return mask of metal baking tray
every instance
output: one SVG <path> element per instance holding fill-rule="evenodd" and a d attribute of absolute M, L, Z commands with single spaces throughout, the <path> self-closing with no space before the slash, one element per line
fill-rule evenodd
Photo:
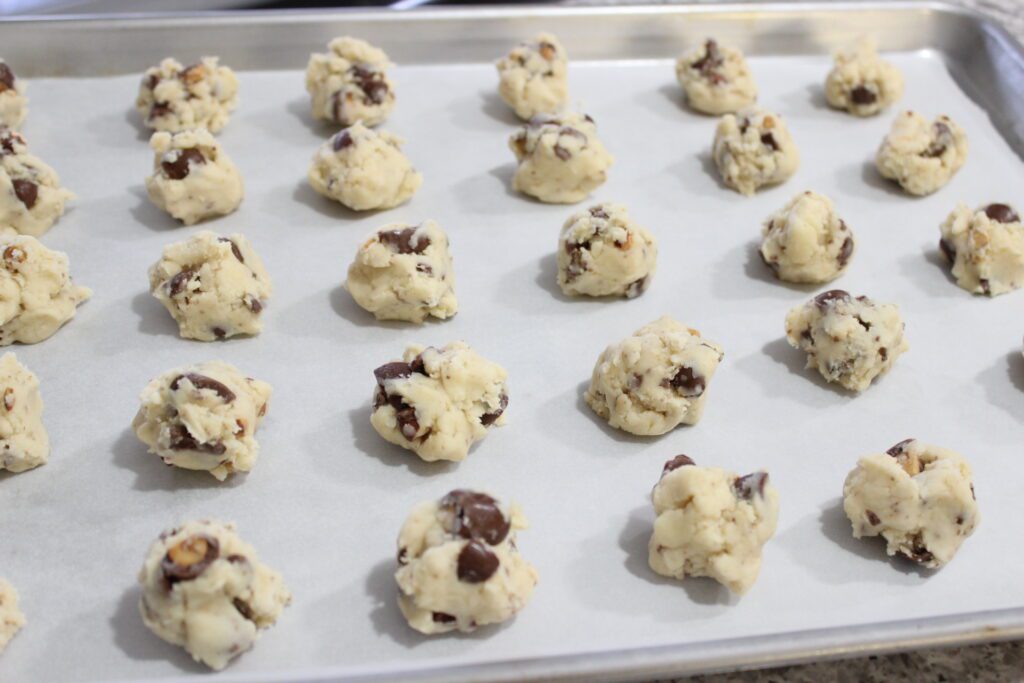
<path fill-rule="evenodd" d="M 319 12 L 19 20 L 0 23 L 2 54 L 29 83 L 30 114 L 24 131 L 34 152 L 51 163 L 80 198 L 43 242 L 69 253 L 75 278 L 96 292 L 72 323 L 44 344 L 14 350 L 41 378 L 53 451 L 49 465 L 27 474 L 0 476 L 0 571 L 19 588 L 29 623 L 0 659 L 3 682 L 188 678 L 201 672 L 184 653 L 147 633 L 136 612 L 135 573 L 153 536 L 183 518 L 211 516 L 235 521 L 267 562 L 283 572 L 296 597 L 276 626 L 218 680 L 470 681 L 638 679 L 1024 636 L 1020 498 L 1024 389 L 1019 292 L 989 301 L 968 296 L 949 280 L 936 256 L 937 226 L 957 202 L 1018 201 L 1024 178 L 1024 58 L 1020 46 L 983 16 L 938 3 L 797 4 L 444 10 L 407 13 Z M 558 228 L 573 208 L 531 203 L 507 190 L 512 159 L 505 140 L 515 124 L 496 97 L 492 60 L 519 39 L 542 29 L 558 33 L 569 49 L 572 99 L 593 115 L 616 163 L 594 200 L 620 200 L 660 240 L 660 267 L 648 293 L 633 302 L 568 302 L 554 289 L 553 256 Z M 424 639 L 406 628 L 394 604 L 393 537 L 412 504 L 459 486 L 483 487 L 520 502 L 534 525 L 518 541 L 542 575 L 534 600 L 512 623 L 470 635 Z M 762 218 L 808 187 L 830 194 L 858 238 L 858 253 L 838 286 L 901 304 L 912 348 L 886 378 L 857 399 L 834 391 L 802 369 L 803 358 L 782 341 L 784 312 L 813 294 L 770 281 L 753 252 Z M 398 105 L 386 127 L 408 138 L 407 151 L 426 179 L 412 202 L 391 212 L 356 216 L 320 199 L 303 178 L 314 148 L 332 132 L 311 122 L 301 73 L 309 53 L 344 32 L 381 44 L 397 63 Z M 245 177 L 248 195 L 238 213 L 203 226 L 182 229 L 147 203 L 141 185 L 152 158 L 131 106 L 140 71 L 170 53 L 185 61 L 213 53 L 241 72 L 241 104 L 221 138 Z M 782 513 L 757 586 L 739 601 L 708 580 L 661 581 L 646 566 L 650 490 L 664 460 L 678 452 L 742 472 L 765 466 L 781 491 Z M 843 479 L 857 457 L 912 435 L 964 451 L 974 465 L 983 523 L 950 566 L 932 575 L 886 560 L 879 544 L 854 541 L 837 502 Z M 397 356 L 408 341 L 441 344 L 460 337 L 510 370 L 510 418 L 458 465 L 426 465 L 377 438 L 368 422 L 373 367 Z M 219 486 L 207 475 L 164 468 L 126 429 L 146 381 L 167 368 L 210 358 L 226 359 L 276 387 L 254 472 Z M 654 439 L 632 438 L 604 427 L 583 405 L 579 394 L 602 347 L 666 312 L 701 330 L 727 350 L 701 424 Z M 903 106 L 956 117 L 971 136 L 971 158 L 948 187 L 925 200 L 904 197 L 873 174 L 870 160 L 895 111 L 863 122 L 825 108 L 820 92 L 832 47 L 870 32 L 908 77 Z M 710 34 L 748 53 L 766 105 L 786 117 L 802 153 L 802 168 L 790 182 L 747 199 L 720 186 L 707 160 L 715 121 L 682 108 L 671 64 L 677 52 Z M 208 345 L 179 340 L 169 319 L 147 292 L 145 270 L 165 244 L 201 228 L 245 233 L 264 257 L 275 284 L 263 335 Z M 462 310 L 452 321 L 420 327 L 374 323 L 338 286 L 362 236 L 385 222 L 436 218 L 450 233 Z"/>

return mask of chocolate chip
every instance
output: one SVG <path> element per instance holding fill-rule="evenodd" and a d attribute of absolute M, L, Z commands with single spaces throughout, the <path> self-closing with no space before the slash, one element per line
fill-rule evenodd
<path fill-rule="evenodd" d="M 913 538 L 910 548 L 903 551 L 908 558 L 920 564 L 927 564 L 934 561 L 934 555 L 926 546 L 920 533 Z"/>
<path fill-rule="evenodd" d="M 150 109 L 148 117 L 150 120 L 164 116 L 173 112 L 172 111 L 170 104 L 166 102 L 154 102 Z"/>
<path fill-rule="evenodd" d="M 186 379 L 198 390 L 208 390 L 212 391 L 221 398 L 224 402 L 229 403 L 233 402 L 236 397 L 235 393 L 225 385 L 219 381 L 204 375 L 196 373 L 187 373 L 176 377 L 171 383 L 169 388 L 173 391 L 177 391 L 180 386 L 181 380 Z"/>
<path fill-rule="evenodd" d="M 255 315 L 259 315 L 262 311 L 264 307 L 263 303 L 257 298 L 247 294 L 243 301 L 248 309 Z"/>
<path fill-rule="evenodd" d="M 758 253 L 762 261 L 773 273 L 777 278 L 778 276 L 780 267 L 778 263 L 774 261 L 770 261 L 764 254 L 761 250 L 758 250 Z"/>
<path fill-rule="evenodd" d="M 427 347 L 429 348 L 417 355 L 410 364 L 410 368 L 413 373 L 421 374 L 425 376 L 430 376 L 426 369 L 423 355 L 426 350 L 434 350 L 433 347 Z"/>
<path fill-rule="evenodd" d="M 956 258 L 956 250 L 946 239 L 940 239 L 939 244 L 940 250 L 946 258 L 951 264 L 955 262 Z"/>
<path fill-rule="evenodd" d="M 0 153 L 5 154 L 15 154 L 15 144 L 26 145 L 25 139 L 18 133 L 5 127 L 0 126 Z"/>
<path fill-rule="evenodd" d="M 595 218 L 607 220 L 609 218 L 609 214 L 604 210 L 603 206 L 590 207 L 589 211 L 590 215 Z"/>
<path fill-rule="evenodd" d="M 15 75 L 8 65 L 4 62 L 0 62 L 0 85 L 4 86 L 0 89 L 0 93 L 8 89 L 14 89 L 15 85 Z"/>
<path fill-rule="evenodd" d="M 933 123 L 933 140 L 927 149 L 920 155 L 929 158 L 935 158 L 940 156 L 945 152 L 947 147 L 952 141 L 952 136 L 950 128 L 944 123 L 940 122 Z"/>
<path fill-rule="evenodd" d="M 190 164 L 198 165 L 205 164 L 207 160 L 198 148 L 194 147 L 180 150 L 174 161 L 164 161 L 160 164 L 164 173 L 168 178 L 176 180 L 181 180 L 187 177 L 190 171 Z"/>
<path fill-rule="evenodd" d="M 815 304 L 820 310 L 825 311 L 832 303 L 839 301 L 849 301 L 850 297 L 849 293 L 843 290 L 834 289 L 836 290 L 829 290 L 816 296 L 813 300 Z"/>
<path fill-rule="evenodd" d="M 557 48 L 553 44 L 546 41 L 542 41 L 537 44 L 537 49 L 543 59 L 550 61 L 554 59 L 557 55 Z"/>
<path fill-rule="evenodd" d="M 204 535 L 195 535 L 183 540 L 168 550 L 161 562 L 161 570 L 168 587 L 178 582 L 192 580 L 198 577 L 219 557 L 219 543 L 216 538 Z"/>
<path fill-rule="evenodd" d="M 772 133 L 768 132 L 761 135 L 760 139 L 762 143 L 769 147 L 774 151 L 778 151 L 779 147 Z"/>
<path fill-rule="evenodd" d="M 563 161 L 568 161 L 572 155 L 570 151 L 558 144 L 557 144 L 552 148 L 556 156 Z"/>
<path fill-rule="evenodd" d="M 456 617 L 452 615 L 446 613 L 440 612 L 432 612 L 432 618 L 433 622 L 438 623 L 451 623 L 456 621 Z"/>
<path fill-rule="evenodd" d="M 983 293 L 987 295 L 991 295 L 991 290 L 990 281 L 985 278 L 979 278 L 979 285 L 981 286 Z"/>
<path fill-rule="evenodd" d="M 500 397 L 500 401 L 498 409 L 492 412 L 483 414 L 480 418 L 481 425 L 490 426 L 498 419 L 499 419 L 506 409 L 508 405 L 509 400 L 507 395 L 503 393 Z"/>
<path fill-rule="evenodd" d="M 854 244 L 852 237 L 847 237 L 841 245 L 837 258 L 838 263 L 842 268 L 847 264 L 853 252 Z"/>
<path fill-rule="evenodd" d="M 859 316 L 855 316 L 859 324 L 867 331 L 871 330 L 872 324 L 864 320 Z"/>
<path fill-rule="evenodd" d="M 512 524 L 503 514 L 494 498 L 486 494 L 464 489 L 455 489 L 440 500 L 440 507 L 452 513 L 452 527 L 447 531 L 460 537 L 472 540 L 482 540 L 491 545 L 497 545 L 507 537 Z"/>
<path fill-rule="evenodd" d="M 413 239 L 418 228 L 416 227 L 408 227 L 403 229 L 378 232 L 378 237 L 380 242 L 388 246 L 394 251 L 400 254 L 422 254 L 431 244 L 429 237 L 422 236 L 417 239 L 414 246 Z"/>
<path fill-rule="evenodd" d="M 634 298 L 640 295 L 646 290 L 648 283 L 648 279 L 646 276 L 628 284 L 625 291 L 626 298 Z"/>
<path fill-rule="evenodd" d="M 332 145 L 334 151 L 340 151 L 353 145 L 354 141 L 347 129 L 343 130 L 334 137 Z"/>
<path fill-rule="evenodd" d="M 717 69 L 723 65 L 724 59 L 720 52 L 716 41 L 708 39 L 705 44 L 705 54 L 702 58 L 695 62 L 691 63 L 691 67 L 699 71 L 703 77 L 713 84 L 719 84 L 726 81 L 724 77 Z"/>
<path fill-rule="evenodd" d="M 471 583 L 482 583 L 491 577 L 497 570 L 500 564 L 498 557 L 482 543 L 476 540 L 470 540 L 458 555 L 457 564 L 457 576 L 460 581 Z"/>
<path fill-rule="evenodd" d="M 396 411 L 395 415 L 399 430 L 406 439 L 411 441 L 415 438 L 419 430 L 419 425 L 415 410 L 415 408 L 402 402 L 400 407 L 396 407 Z"/>
<path fill-rule="evenodd" d="M 878 353 L 882 361 L 886 361 L 888 356 L 887 348 L 883 347 L 878 348 Z"/>
<path fill-rule="evenodd" d="M 191 268 L 185 268 L 171 278 L 168 284 L 169 295 L 172 297 L 176 296 L 184 290 L 188 282 L 195 274 L 195 270 Z"/>
<path fill-rule="evenodd" d="M 230 243 L 232 252 L 238 261 L 244 264 L 245 262 L 239 247 L 235 242 L 228 238 L 220 237 L 217 241 L 224 243 Z"/>
<path fill-rule="evenodd" d="M 195 439 L 184 424 L 179 423 L 171 426 L 169 430 L 169 449 L 179 451 L 192 451 L 205 454 L 218 456 L 222 455 L 226 452 L 226 448 L 222 442 L 200 443 Z"/>
<path fill-rule="evenodd" d="M 870 510 L 866 510 L 865 514 L 869 522 L 873 526 L 878 526 L 881 520 L 874 512 Z"/>
<path fill-rule="evenodd" d="M 662 476 L 670 472 L 685 466 L 695 466 L 696 464 L 688 455 L 680 454 L 665 463 L 662 472 Z"/>
<path fill-rule="evenodd" d="M 768 474 L 764 472 L 756 472 L 736 479 L 733 484 L 734 491 L 739 498 L 746 500 L 752 500 L 755 495 L 759 497 L 763 496 L 768 477 Z"/>
<path fill-rule="evenodd" d="M 668 386 L 674 389 L 684 397 L 691 398 L 695 398 L 700 396 L 704 393 L 706 386 L 705 378 L 701 375 L 697 374 L 694 369 L 683 365 L 670 380 L 666 380 Z"/>
<path fill-rule="evenodd" d="M 428 264 L 424 263 L 420 263 L 416 265 L 416 271 L 428 275 L 432 275 L 433 271 L 432 267 Z"/>
<path fill-rule="evenodd" d="M 874 92 L 863 85 L 858 85 L 850 91 L 850 97 L 852 102 L 859 105 L 867 105 L 875 103 L 877 100 L 877 96 Z"/>
<path fill-rule="evenodd" d="M 32 181 L 23 179 L 14 179 L 12 182 L 15 193 L 19 200 L 24 204 L 26 208 L 31 210 L 36 204 L 38 196 L 38 187 L 36 183 Z"/>
<path fill-rule="evenodd" d="M 383 73 L 374 69 L 361 65 L 353 65 L 349 71 L 353 76 L 358 87 L 363 91 L 365 95 L 364 99 L 367 103 L 382 104 L 385 100 L 389 90 L 387 83 L 385 82 Z"/>
<path fill-rule="evenodd" d="M 23 263 L 26 260 L 27 256 L 23 249 L 14 245 L 10 245 L 4 249 L 2 256 L 4 263 L 11 265 Z"/>
<path fill-rule="evenodd" d="M 239 598 L 235 598 L 233 601 L 233 605 L 240 614 L 247 620 L 255 623 L 255 616 L 250 605 Z"/>
<path fill-rule="evenodd" d="M 157 85 L 160 82 L 161 78 L 156 72 L 147 76 L 144 82 L 146 88 L 152 91 Z"/>
<path fill-rule="evenodd" d="M 887 450 L 886 453 L 892 457 L 897 458 L 902 455 L 908 445 L 916 439 L 910 438 L 902 441 Z"/>
<path fill-rule="evenodd" d="M 407 554 L 407 549 L 403 546 L 398 552 L 396 560 L 399 565 L 405 565 L 408 563 Z"/>
<path fill-rule="evenodd" d="M 220 327 L 213 327 L 211 330 L 217 339 L 224 339 L 227 334 L 226 330 Z"/>
<path fill-rule="evenodd" d="M 409 363 L 398 361 L 384 364 L 373 371 L 378 385 L 382 385 L 385 380 L 409 377 L 413 371 Z"/>
<path fill-rule="evenodd" d="M 993 203 L 984 208 L 984 213 L 992 220 L 1001 223 L 1006 223 L 1019 222 L 1020 218 L 1016 212 L 1008 205 L 999 203 Z"/>

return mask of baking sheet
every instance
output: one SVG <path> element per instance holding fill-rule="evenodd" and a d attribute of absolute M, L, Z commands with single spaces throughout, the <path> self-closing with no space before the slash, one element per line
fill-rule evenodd
<path fill-rule="evenodd" d="M 508 190 L 513 161 L 505 140 L 515 124 L 497 98 L 491 64 L 403 66 L 394 71 L 399 103 L 386 127 L 408 138 L 406 150 L 426 179 L 409 205 L 371 216 L 353 214 L 316 196 L 303 181 L 313 149 L 331 132 L 310 121 L 301 71 L 241 72 L 242 104 L 220 139 L 245 175 L 248 197 L 236 214 L 202 226 L 182 228 L 148 204 L 141 184 L 152 159 L 131 107 L 138 77 L 32 81 L 26 137 L 81 198 L 43 241 L 70 254 L 74 277 L 96 294 L 67 328 L 43 344 L 15 351 L 40 376 L 53 452 L 49 465 L 24 475 L 0 475 L 0 571 L 18 587 L 29 623 L 0 660 L 3 682 L 165 678 L 201 672 L 183 652 L 148 633 L 136 612 L 135 575 L 149 542 L 164 528 L 196 516 L 234 520 L 265 561 L 282 571 L 296 598 L 275 626 L 219 680 L 412 675 L 412 671 L 575 654 L 712 643 L 686 652 L 722 651 L 722 639 L 745 639 L 753 649 L 764 635 L 910 620 L 892 638 L 922 633 L 969 613 L 1017 608 L 997 626 L 1019 626 L 1024 605 L 1019 491 L 1024 382 L 1020 293 L 985 301 L 954 286 L 937 257 L 938 226 L 957 202 L 1017 201 L 1024 168 L 980 109 L 958 89 L 939 53 L 920 51 L 892 56 L 908 80 L 902 106 L 953 116 L 971 136 L 971 157 L 950 185 L 929 199 L 910 199 L 876 177 L 870 160 L 895 111 L 863 122 L 825 108 L 820 91 L 828 57 L 756 58 L 750 60 L 766 106 L 784 115 L 802 152 L 801 169 L 787 184 L 747 199 L 721 186 L 707 155 L 716 122 L 682 108 L 670 59 L 572 63 L 572 99 L 593 115 L 616 163 L 593 199 L 621 201 L 659 239 L 659 270 L 648 293 L 634 301 L 568 301 L 554 286 L 554 251 L 560 224 L 576 208 L 533 203 Z M 532 603 L 512 623 L 468 635 L 426 639 L 407 629 L 394 603 L 394 536 L 411 506 L 456 487 L 479 487 L 519 501 L 533 524 L 517 543 L 542 576 Z M 802 369 L 804 358 L 783 341 L 784 313 L 814 293 L 773 282 L 754 252 L 762 219 L 804 188 L 830 194 L 857 237 L 858 252 L 837 286 L 901 305 L 911 348 L 889 375 L 859 398 L 842 394 Z M 740 472 L 768 468 L 781 495 L 782 512 L 757 585 L 740 601 L 709 580 L 668 581 L 651 574 L 645 560 L 652 515 L 647 496 L 665 460 L 678 452 Z M 842 481 L 858 457 L 910 436 L 955 448 L 971 458 L 983 522 L 952 564 L 936 574 L 886 560 L 880 543 L 853 540 L 839 504 Z M 509 425 L 493 431 L 461 465 L 429 465 L 378 438 L 368 423 L 373 367 L 398 356 L 406 343 L 440 344 L 463 338 L 510 373 Z M 164 369 L 215 357 L 273 384 L 273 404 L 258 437 L 263 450 L 254 472 L 220 485 L 209 475 L 166 468 L 127 431 L 142 386 Z M 611 430 L 591 414 L 579 398 L 601 349 L 664 313 L 700 329 L 726 349 L 701 424 L 647 440 Z M 147 289 L 146 270 L 166 244 L 205 228 L 246 234 L 265 260 L 275 286 L 260 337 L 212 344 L 185 341 Z M 376 323 L 338 285 L 365 233 L 389 222 L 437 218 L 451 237 L 461 311 L 452 321 L 419 327 Z M 446 669 L 440 680 L 472 676 L 472 669 Z M 547 673 L 582 670 L 564 662 Z"/>

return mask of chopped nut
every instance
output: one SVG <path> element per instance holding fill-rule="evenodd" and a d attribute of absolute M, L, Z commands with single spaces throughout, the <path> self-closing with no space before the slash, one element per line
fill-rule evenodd
<path fill-rule="evenodd" d="M 3 253 L 3 258 L 6 263 L 21 263 L 26 260 L 27 256 L 24 250 L 14 245 L 11 245 L 6 248 Z"/>
<path fill-rule="evenodd" d="M 180 75 L 181 79 L 188 85 L 193 85 L 203 80 L 207 76 L 205 67 L 201 64 L 197 64 L 189 67 L 182 71 Z"/>
<path fill-rule="evenodd" d="M 550 61 L 556 57 L 557 52 L 555 46 L 546 42 L 541 42 L 538 49 L 540 54 L 545 60 Z"/>
<path fill-rule="evenodd" d="M 8 387 L 3 390 L 3 405 L 7 412 L 11 412 L 15 405 L 15 396 L 13 388 Z"/>

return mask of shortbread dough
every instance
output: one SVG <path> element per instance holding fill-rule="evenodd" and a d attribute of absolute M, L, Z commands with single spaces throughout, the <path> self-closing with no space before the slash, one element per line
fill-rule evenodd
<path fill-rule="evenodd" d="M 950 264 L 958 285 L 969 292 L 994 296 L 1012 291 L 1024 285 L 1024 223 L 1015 209 L 1007 204 L 994 203 L 972 210 L 961 202 L 941 226 L 940 248 Z"/>
<path fill-rule="evenodd" d="M 271 387 L 268 383 L 245 376 L 234 367 L 221 361 L 211 361 L 166 372 L 151 381 L 143 391 L 140 398 L 141 406 L 132 423 L 133 431 L 152 453 L 159 455 L 166 464 L 192 470 L 205 470 L 221 481 L 234 472 L 249 472 L 252 468 L 260 450 L 255 435 L 268 409 Z"/>
<path fill-rule="evenodd" d="M 969 465 L 961 454 L 909 438 L 884 452 L 863 456 L 844 483 L 844 509 L 851 522 L 855 538 L 881 536 L 887 541 L 887 555 L 901 554 L 918 563 L 930 568 L 942 567 L 952 559 L 965 539 L 973 533 L 980 521 Z"/>
<path fill-rule="evenodd" d="M 454 290 L 455 280 L 447 235 L 434 220 L 427 220 L 416 226 L 396 223 L 384 226 L 370 236 L 362 245 L 349 269 L 346 286 L 358 305 L 375 315 L 378 320 L 402 320 L 421 323 L 429 316 L 445 320 L 456 313 L 458 305 Z"/>
<path fill-rule="evenodd" d="M 47 463 L 50 448 L 48 435 L 42 420 L 43 404 L 36 375 L 18 361 L 14 353 L 7 352 L 0 359 L 0 470 L 19 473 Z"/>
<path fill-rule="evenodd" d="M 776 114 L 752 108 L 741 111 L 736 115 L 726 114 L 718 124 L 713 142 L 712 155 L 722 179 L 727 186 L 747 196 L 753 195 L 760 187 L 782 183 L 793 175 L 799 166 L 799 153 L 784 121 Z"/>
<path fill-rule="evenodd" d="M 855 298 L 843 290 L 828 290 L 803 305 L 793 308 L 786 317 L 786 334 L 790 345 L 808 353 L 806 368 L 816 368 L 828 382 L 836 382 L 850 391 L 861 392 L 868 388 L 874 379 L 889 371 L 899 356 L 909 348 L 904 335 L 904 325 L 897 306 L 890 304 L 877 304 L 863 295 Z"/>
<path fill-rule="evenodd" d="M 395 105 L 394 86 L 386 71 L 391 65 L 385 52 L 360 39 L 345 36 L 336 38 L 329 43 L 327 53 L 315 53 L 310 56 L 306 73 L 306 88 L 311 97 L 313 118 L 347 126 L 360 122 L 367 126 L 375 126 L 384 121 Z"/>
<path fill-rule="evenodd" d="M 411 345 L 406 348 L 402 361 L 390 362 L 374 370 L 376 380 L 371 421 L 374 428 L 386 440 L 414 452 L 425 461 L 445 460 L 460 461 L 466 457 L 472 444 L 484 438 L 489 428 L 505 424 L 508 403 L 507 372 L 500 366 L 480 356 L 464 343 L 457 341 L 440 348 Z"/>
<path fill-rule="evenodd" d="M 145 73 L 140 84 L 136 107 L 148 127 L 160 131 L 177 132 L 193 128 L 206 128 L 212 133 L 218 133 L 224 128 L 237 104 L 238 82 L 236 75 L 229 67 L 219 65 L 218 57 L 203 57 L 199 63 L 185 67 L 173 58 L 166 58 L 157 66 L 149 68 Z"/>
<path fill-rule="evenodd" d="M 711 577 L 739 596 L 745 593 L 754 585 L 760 570 L 763 547 L 775 533 L 779 506 L 777 490 L 770 484 L 768 473 L 761 471 L 742 476 L 722 469 L 698 466 L 687 456 L 680 454 L 665 464 L 661 478 L 651 494 L 656 516 L 653 533 L 649 543 L 649 565 L 657 574 L 680 579 L 688 577 Z"/>
<path fill-rule="evenodd" d="M 27 113 L 27 99 L 24 93 L 24 84 L 14 73 L 10 67 L 4 60 L 0 59 L 0 125 L 15 128 L 19 127 L 24 120 Z"/>
<path fill-rule="evenodd" d="M 720 346 L 702 337 L 699 331 L 685 326 L 670 317 L 666 316 L 641 328 L 620 343 L 609 346 L 599 357 L 594 368 L 590 385 L 583 397 L 588 405 L 612 426 L 636 435 L 662 435 L 682 424 L 695 425 L 702 416 L 710 382 L 724 354 Z"/>
<path fill-rule="evenodd" d="M 657 244 L 651 233 L 631 219 L 626 208 L 621 204 L 603 203 L 572 215 L 564 224 L 560 235 L 557 256 L 557 281 L 563 292 L 568 295 L 636 297 L 645 291 L 654 275 L 657 259 Z"/>
<path fill-rule="evenodd" d="M 538 115 L 510 138 L 509 145 L 519 164 L 513 179 L 513 189 L 548 203 L 575 203 L 583 200 L 595 189 L 605 182 L 608 170 L 614 160 L 598 138 L 596 125 L 589 116 L 566 112 L 558 115 Z"/>
<path fill-rule="evenodd" d="M 188 226 L 204 219 L 229 214 L 237 209 L 245 195 L 240 172 L 210 132 L 204 129 L 195 129 L 177 133 L 157 132 L 151 137 L 150 144 L 155 153 L 153 174 L 146 179 L 146 186 L 151 202 Z"/>
<path fill-rule="evenodd" d="M 419 632 L 430 635 L 456 630 L 470 632 L 481 626 L 507 621 L 528 603 L 538 579 L 537 571 L 520 554 L 516 546 L 516 532 L 527 527 L 527 522 L 517 504 L 503 505 L 487 494 L 469 490 L 453 490 L 439 501 L 427 501 L 414 508 L 401 529 L 398 540 L 398 569 L 395 576 L 399 587 L 399 605 L 410 626 Z"/>
<path fill-rule="evenodd" d="M 524 42 L 512 49 L 510 53 L 497 62 L 499 77 L 499 95 L 514 111 L 519 118 L 527 120 L 538 114 L 555 114 L 565 107 L 568 99 L 567 68 L 567 52 L 556 36 L 548 33 L 541 33 L 530 42 Z"/>
<path fill-rule="evenodd" d="M 39 158 L 29 153 L 25 138 L 18 133 L 6 127 L 0 127 L 0 226 L 10 227 L 20 233 L 37 237 L 48 231 L 63 214 L 66 202 L 75 198 L 74 194 L 62 187 L 57 173 Z"/>
<path fill-rule="evenodd" d="M 252 547 L 237 536 L 234 524 L 206 520 L 187 522 L 179 527 L 166 531 L 151 545 L 139 575 L 143 593 L 140 602 L 140 611 L 147 627 L 163 640 L 182 647 L 196 660 L 216 670 L 222 669 L 235 657 L 251 649 L 262 631 L 273 625 L 292 598 L 280 574 L 261 562 Z"/>
<path fill-rule="evenodd" d="M 2 654 L 8 644 L 26 623 L 25 617 L 19 608 L 19 596 L 13 586 L 4 578 L 0 577 L 0 654 Z"/>
<path fill-rule="evenodd" d="M 876 42 L 870 39 L 863 39 L 836 52 L 834 66 L 827 76 L 825 84 L 825 96 L 829 105 L 860 117 L 875 115 L 901 98 L 904 87 L 903 76 L 895 66 L 879 57 Z"/>
<path fill-rule="evenodd" d="M 372 130 L 357 122 L 335 135 L 318 149 L 308 173 L 308 179 L 312 187 L 319 193 L 357 211 L 388 209 L 399 205 L 410 199 L 422 183 L 422 176 L 401 151 L 402 139 L 388 132 Z"/>
<path fill-rule="evenodd" d="M 701 45 L 690 50 L 678 59 L 676 65 L 677 78 L 686 95 L 689 106 L 700 112 L 716 115 L 735 112 L 753 105 L 757 98 L 757 88 L 742 52 L 736 48 L 720 44 L 711 38 Z"/>
<path fill-rule="evenodd" d="M 769 217 L 763 225 L 760 253 L 765 263 L 780 280 L 795 283 L 824 283 L 835 279 L 845 271 L 854 252 L 854 239 L 845 222 L 838 216 L 831 200 L 826 196 L 808 191 L 796 196 L 784 207 Z"/>
<path fill-rule="evenodd" d="M 8 234 L 0 235 L 0 347 L 15 343 L 32 344 L 46 340 L 75 316 L 77 306 L 89 299 L 92 294 L 91 290 L 74 284 L 69 273 L 68 258 L 64 253 L 50 250 L 32 236 Z"/>
<path fill-rule="evenodd" d="M 969 148 L 966 132 L 947 116 L 939 116 L 933 123 L 913 111 L 905 111 L 896 118 L 890 131 L 879 148 L 876 157 L 876 165 L 882 176 L 895 181 L 909 194 L 920 196 L 931 194 L 945 186 L 965 162 Z"/>
<path fill-rule="evenodd" d="M 219 340 L 238 335 L 256 335 L 262 330 L 261 314 L 273 288 L 262 261 L 245 237 L 239 234 L 222 237 L 210 231 L 201 231 L 191 238 L 165 247 L 162 258 L 149 269 L 150 292 L 163 304 L 178 323 L 182 337 L 204 341 Z"/>

